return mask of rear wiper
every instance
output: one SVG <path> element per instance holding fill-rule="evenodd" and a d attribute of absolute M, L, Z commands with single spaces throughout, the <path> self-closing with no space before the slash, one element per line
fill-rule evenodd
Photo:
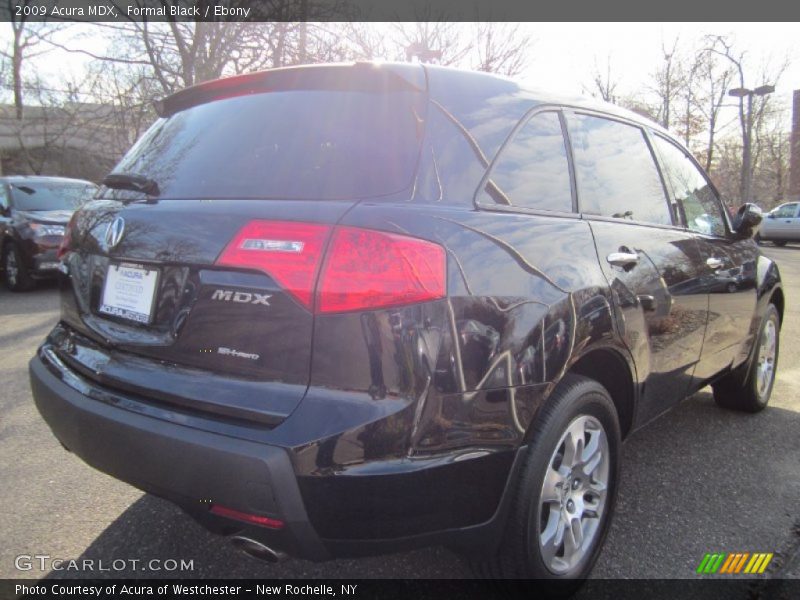
<path fill-rule="evenodd" d="M 144 193 L 149 196 L 156 197 L 160 195 L 159 186 L 155 180 L 135 174 L 119 173 L 112 173 L 103 178 L 102 184 L 110 188 L 115 189 L 127 190 Z"/>

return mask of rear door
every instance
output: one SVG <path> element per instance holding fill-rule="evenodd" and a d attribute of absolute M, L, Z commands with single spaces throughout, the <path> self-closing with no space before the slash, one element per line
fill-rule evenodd
<path fill-rule="evenodd" d="M 639 379 L 645 383 L 636 421 L 642 423 L 659 414 L 684 397 L 690 385 L 692 373 L 700 355 L 707 316 L 707 296 L 701 285 L 697 244 L 690 233 L 677 226 L 645 131 L 638 126 L 597 115 L 577 113 L 569 115 L 569 131 L 573 150 L 580 211 L 591 225 L 600 262 L 613 291 L 618 312 L 617 324 L 636 361 Z"/>
<path fill-rule="evenodd" d="M 769 219 L 769 223 L 770 229 L 774 232 L 771 238 L 782 240 L 796 240 L 800 239 L 800 218 L 798 218 L 798 210 L 800 204 L 796 203 L 789 203 L 781 206 L 774 211 Z"/>
<path fill-rule="evenodd" d="M 673 201 L 678 208 L 681 219 L 696 240 L 700 254 L 701 281 L 708 296 L 709 318 L 700 362 L 694 374 L 698 381 L 706 380 L 732 364 L 745 358 L 752 339 L 756 304 L 756 265 L 759 250 L 752 239 L 737 239 L 732 234 L 721 202 L 715 189 L 693 158 L 677 145 L 655 133 L 653 139 L 662 163 Z"/>

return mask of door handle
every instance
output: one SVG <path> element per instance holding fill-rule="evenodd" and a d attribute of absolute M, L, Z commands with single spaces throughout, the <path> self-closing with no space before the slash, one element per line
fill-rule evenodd
<path fill-rule="evenodd" d="M 709 257 L 706 262 L 707 266 L 714 270 L 720 269 L 723 265 L 723 261 L 721 259 L 714 257 Z"/>
<path fill-rule="evenodd" d="M 637 253 L 629 252 L 612 252 L 607 257 L 607 262 L 612 265 L 621 267 L 632 266 L 639 262 L 639 256 Z"/>

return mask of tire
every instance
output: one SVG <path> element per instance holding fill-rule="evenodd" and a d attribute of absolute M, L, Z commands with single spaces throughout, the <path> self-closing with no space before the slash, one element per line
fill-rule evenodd
<path fill-rule="evenodd" d="M 728 409 L 754 413 L 763 410 L 768 404 L 773 388 L 779 352 L 780 320 L 776 307 L 770 303 L 762 320 L 751 358 L 743 365 L 712 386 L 715 403 L 721 407 Z"/>
<path fill-rule="evenodd" d="M 3 265 L 5 273 L 5 282 L 8 289 L 13 292 L 23 292 L 31 289 L 35 283 L 25 268 L 21 253 L 18 246 L 13 243 L 9 243 L 5 248 L 3 255 Z"/>
<path fill-rule="evenodd" d="M 616 410 L 609 394 L 599 383 L 583 376 L 567 375 L 553 393 L 537 417 L 532 429 L 522 468 L 513 489 L 512 505 L 501 546 L 496 556 L 469 563 L 478 576 L 499 579 L 526 579 L 549 580 L 554 585 L 548 590 L 559 595 L 573 592 L 588 575 L 599 553 L 608 530 L 615 503 L 619 470 L 620 429 Z M 568 519 L 584 539 L 576 548 L 576 539 L 562 519 Z M 577 461 L 569 470 L 570 454 L 582 456 L 584 461 Z M 584 448 L 583 454 L 573 451 L 569 440 L 576 440 L 577 449 Z M 584 470 L 594 464 L 588 476 Z"/>
<path fill-rule="evenodd" d="M 788 241 L 780 240 L 781 241 L 776 240 L 772 242 L 774 243 L 773 244 L 778 247 L 782 247 L 786 246 L 787 242 Z"/>

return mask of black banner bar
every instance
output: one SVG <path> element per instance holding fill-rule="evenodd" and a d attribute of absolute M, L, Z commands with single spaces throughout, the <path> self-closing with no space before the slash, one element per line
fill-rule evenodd
<path fill-rule="evenodd" d="M 289 599 L 306 598 L 370 599 L 457 600 L 487 600 L 517 598 L 529 599 L 571 596 L 577 600 L 625 600 L 629 599 L 666 600 L 684 599 L 723 600 L 759 598 L 773 600 L 782 600 L 800 597 L 800 579 L 768 579 L 743 577 L 682 580 L 589 580 L 576 590 L 574 584 L 539 581 L 439 580 L 169 580 L 162 579 L 96 580 L 63 579 L 51 580 L 0 580 L 0 598 L 50 598 L 54 599 L 115 598 L 141 599 L 174 598 Z"/>
<path fill-rule="evenodd" d="M 104 22 L 129 22 L 202 21 L 213 22 L 276 21 L 281 22 L 304 21 L 391 21 L 395 22 L 432 21 L 516 21 L 535 22 L 558 21 L 651 21 L 739 22 L 800 21 L 800 3 L 783 0 L 762 0 L 756 3 L 712 1 L 671 0 L 667 2 L 643 2 L 639 0 L 573 0 L 567 3 L 548 0 L 10 0 L 0 5 L 0 20 Z"/>

